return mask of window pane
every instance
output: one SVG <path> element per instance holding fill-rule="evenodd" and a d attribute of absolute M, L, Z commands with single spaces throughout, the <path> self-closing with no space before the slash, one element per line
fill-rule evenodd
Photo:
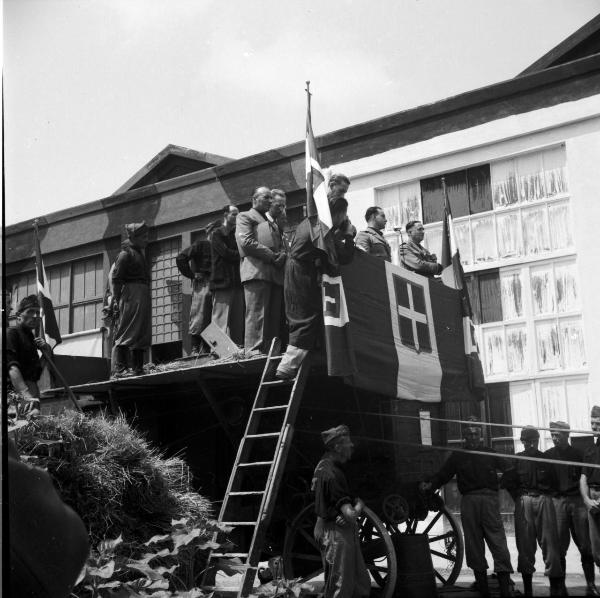
<path fill-rule="evenodd" d="M 430 252 L 438 256 L 438 259 L 441 259 L 442 242 L 442 224 L 431 227 L 428 227 L 426 230 L 425 238 L 423 243 Z"/>
<path fill-rule="evenodd" d="M 512 413 L 512 421 L 522 423 L 533 423 L 537 421 L 537 409 L 534 389 L 531 383 L 517 382 L 519 383 L 510 383 L 510 390 Z M 520 438 L 520 429 L 513 429 L 514 438 L 518 441 Z"/>
<path fill-rule="evenodd" d="M 485 371 L 486 375 L 495 375 L 507 372 L 506 360 L 504 350 L 504 345 L 503 328 L 499 329 L 484 329 L 482 332 L 485 351 Z"/>
<path fill-rule="evenodd" d="M 465 221 L 459 222 L 453 221 L 455 241 L 460 254 L 461 262 L 464 265 L 468 265 L 472 264 L 472 256 L 470 232 L 470 221 Z"/>
<path fill-rule="evenodd" d="M 73 315 L 72 332 L 78 332 L 84 330 L 84 325 L 85 307 L 83 304 L 78 306 L 74 306 L 72 311 Z"/>
<path fill-rule="evenodd" d="M 560 368 L 560 349 L 558 329 L 555 321 L 541 322 L 536 324 L 537 349 L 538 355 L 538 366 L 540 370 L 552 370 Z"/>
<path fill-rule="evenodd" d="M 79 262 L 75 262 L 72 267 L 73 269 L 73 301 L 80 301 L 84 299 L 85 295 L 85 262 L 81 261 Z"/>
<path fill-rule="evenodd" d="M 97 313 L 99 309 L 100 303 L 93 303 L 85 305 L 84 312 L 84 326 L 83 330 L 92 330 L 98 327 L 97 324 Z"/>
<path fill-rule="evenodd" d="M 564 263 L 555 265 L 555 290 L 557 310 L 560 313 L 568 312 L 579 308 L 580 306 L 578 291 L 576 267 L 574 263 Z"/>
<path fill-rule="evenodd" d="M 443 175 L 445 179 L 452 217 L 456 218 L 469 215 L 469 203 L 466 171 L 464 170 Z"/>
<path fill-rule="evenodd" d="M 582 325 L 580 320 L 561 320 L 560 325 L 560 331 L 565 368 L 579 368 L 586 365 L 586 361 Z"/>
<path fill-rule="evenodd" d="M 386 226 L 386 230 L 393 230 L 393 227 L 399 226 L 399 208 L 398 210 L 399 197 L 398 186 L 395 186 L 376 190 L 376 205 L 384 209 L 388 221 Z"/>
<path fill-rule="evenodd" d="M 421 196 L 420 185 L 418 181 L 402 185 L 399 188 L 399 224 L 395 225 L 404 228 L 409 221 L 414 220 L 422 220 L 421 211 Z"/>
<path fill-rule="evenodd" d="M 87 300 L 96 296 L 96 287 L 95 289 L 96 276 L 95 259 L 91 260 L 86 260 L 84 263 L 84 269 L 85 273 L 84 278 L 84 296 Z"/>
<path fill-rule="evenodd" d="M 545 381 L 540 383 L 540 389 L 542 408 L 542 421 L 546 423 L 553 421 L 569 421 L 567 417 L 567 406 L 563 381 Z M 552 444 L 549 431 L 544 431 L 541 434 L 551 447 Z"/>
<path fill-rule="evenodd" d="M 568 416 L 567 420 L 570 424 L 572 429 L 576 429 L 585 430 L 589 429 L 589 415 L 590 409 L 588 393 L 588 384 L 587 379 L 583 378 L 566 380 L 566 388 Z"/>
<path fill-rule="evenodd" d="M 444 200 L 441 183 L 441 177 L 434 177 L 427 179 L 422 179 L 420 183 L 423 212 L 423 224 L 439 222 L 443 219 Z"/>
<path fill-rule="evenodd" d="M 546 211 L 545 207 L 539 207 L 522 211 L 522 228 L 524 244 L 524 250 L 526 255 L 537 254 L 550 250 L 550 245 L 546 217 Z"/>
<path fill-rule="evenodd" d="M 550 233 L 550 237 L 552 245 L 552 249 L 561 249 L 573 246 L 573 240 L 569 204 L 565 203 L 550 205 L 548 211 Z"/>
<path fill-rule="evenodd" d="M 399 265 L 399 235 L 396 233 L 390 234 L 385 237 L 389 244 L 391 249 L 391 257 L 393 265 Z"/>
<path fill-rule="evenodd" d="M 518 196 L 516 172 L 516 167 L 514 158 L 497 162 L 491 164 L 491 179 L 493 203 L 494 208 L 498 208 L 515 204 L 518 202 Z"/>
<path fill-rule="evenodd" d="M 533 308 L 534 315 L 550 314 L 555 312 L 555 306 L 554 289 L 552 265 L 531 268 L 531 285 Z"/>
<path fill-rule="evenodd" d="M 105 287 L 104 275 L 103 266 L 103 259 L 101 255 L 96 258 L 96 279 L 95 283 L 96 289 L 96 296 L 103 296 Z"/>
<path fill-rule="evenodd" d="M 557 147 L 543 152 L 543 163 L 545 175 L 546 192 L 548 196 L 552 196 L 568 192 L 568 186 L 566 172 L 566 153 L 564 147 Z"/>
<path fill-rule="evenodd" d="M 528 370 L 527 347 L 527 335 L 525 326 L 508 327 L 506 331 L 507 357 L 508 372 L 523 372 Z"/>
<path fill-rule="evenodd" d="M 501 291 L 502 311 L 503 319 L 506 320 L 522 317 L 523 313 L 522 288 L 522 272 L 514 272 L 502 273 L 501 278 Z"/>
<path fill-rule="evenodd" d="M 69 334 L 69 310 L 68 306 L 63 308 L 55 309 L 55 313 L 59 327 L 60 332 L 62 337 L 62 335 Z"/>
<path fill-rule="evenodd" d="M 62 305 L 67 305 L 70 300 L 71 287 L 70 272 L 70 265 L 66 265 L 61 267 L 60 274 L 60 295 L 59 300 Z"/>
<path fill-rule="evenodd" d="M 487 274 L 479 274 L 479 284 L 481 307 L 481 311 L 482 323 L 498 322 L 503 320 L 502 313 L 500 286 L 498 271 Z"/>
<path fill-rule="evenodd" d="M 541 199 L 545 196 L 545 180 L 543 168 L 542 153 L 532 153 L 517 158 L 517 167 L 519 190 L 519 198 L 523 203 Z"/>
<path fill-rule="evenodd" d="M 497 259 L 497 250 L 495 240 L 493 215 L 484 217 L 479 217 L 471 219 L 473 234 L 473 255 L 475 263 L 490 261 Z"/>
<path fill-rule="evenodd" d="M 522 255 L 522 245 L 519 233 L 519 217 L 517 212 L 504 213 L 497 214 L 496 219 L 499 257 L 504 258 L 518 257 Z"/>
<path fill-rule="evenodd" d="M 486 164 L 481 166 L 467 169 L 467 178 L 470 213 L 473 214 L 493 210 L 490 176 L 490 165 Z"/>

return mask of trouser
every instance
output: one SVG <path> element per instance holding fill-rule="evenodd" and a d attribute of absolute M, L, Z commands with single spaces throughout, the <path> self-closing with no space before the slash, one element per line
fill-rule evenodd
<path fill-rule="evenodd" d="M 210 288 L 208 279 L 194 279 L 192 282 L 192 294 L 190 310 L 189 333 L 192 341 L 193 349 L 203 351 L 209 352 L 210 348 L 200 335 L 203 330 L 210 324 L 212 316 L 213 298 L 213 294 Z"/>
<path fill-rule="evenodd" d="M 129 362 L 131 362 L 131 366 L 134 371 L 140 373 L 143 369 L 143 361 L 144 349 L 132 349 L 126 346 L 120 345 L 113 346 L 111 362 L 112 373 L 123 372 L 128 366 Z"/>
<path fill-rule="evenodd" d="M 246 309 L 245 320 L 245 334 L 244 347 L 246 351 L 259 351 L 266 354 L 269 350 L 272 339 L 279 334 L 279 328 L 281 317 L 281 302 L 282 287 L 263 280 L 251 280 L 243 283 Z"/>
<path fill-rule="evenodd" d="M 536 496 L 532 495 L 519 496 L 515 501 L 515 532 L 518 555 L 518 571 L 524 574 L 533 574 L 535 570 L 535 555 L 538 543 L 541 548 L 545 566 L 545 575 L 552 578 L 561 577 L 564 572 L 560 562 L 560 546 L 558 540 L 557 521 L 552 498 L 544 493 Z"/>
<path fill-rule="evenodd" d="M 591 546 L 587 510 L 580 494 L 556 497 L 553 498 L 557 521 L 558 537 L 562 565 L 565 569 L 566 555 L 570 543 L 571 535 L 580 553 L 582 565 L 591 564 L 594 562 Z"/>
<path fill-rule="evenodd" d="M 494 569 L 496 573 L 513 572 L 510 560 L 510 554 L 508 550 L 505 532 L 500 514 L 499 500 L 497 491 L 489 490 L 480 490 L 463 495 L 461 499 L 461 517 L 464 536 L 467 565 L 475 571 L 487 571 L 488 565 L 485 555 L 485 542 L 490 550 L 494 561 Z"/>
<path fill-rule="evenodd" d="M 286 350 L 277 369 L 277 372 L 287 376 L 294 375 L 297 371 L 308 353 L 307 350 L 298 348 L 291 345 L 288 345 Z"/>
<path fill-rule="evenodd" d="M 589 532 L 592 551 L 594 561 L 597 566 L 600 567 L 600 512 L 593 512 L 588 511 L 588 516 Z M 589 488 L 590 497 L 594 500 L 600 500 L 600 489 Z"/>
<path fill-rule="evenodd" d="M 244 319 L 245 315 L 244 300 L 244 289 L 240 286 L 224 289 L 215 289 L 212 314 L 212 322 L 221 328 L 237 345 L 244 345 Z"/>
<path fill-rule="evenodd" d="M 324 598 L 357 598 L 365 596 L 369 596 L 371 588 L 370 578 L 361 551 L 356 524 L 347 523 L 343 526 L 318 518 L 314 531 L 314 536 L 319 546 L 324 569 L 325 586 L 324 591 Z"/>

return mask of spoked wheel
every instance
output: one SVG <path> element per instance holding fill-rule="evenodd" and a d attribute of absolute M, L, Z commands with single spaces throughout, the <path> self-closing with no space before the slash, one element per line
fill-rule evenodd
<path fill-rule="evenodd" d="M 357 522 L 362 554 L 375 586 L 376 592 L 379 598 L 390 598 L 393 594 L 397 573 L 397 566 L 395 550 L 388 532 L 382 522 L 372 510 L 365 508 L 362 515 Z M 313 532 L 316 520 L 314 512 L 314 504 L 310 504 L 302 510 L 292 523 L 286 534 L 283 553 L 285 576 L 289 579 L 300 577 L 303 582 L 322 581 L 323 569 L 319 548 L 313 536 Z"/>
<path fill-rule="evenodd" d="M 464 555 L 464 546 L 462 534 L 459 523 L 443 504 L 438 511 L 429 512 L 425 520 L 408 517 L 404 522 L 396 524 L 385 523 L 392 533 L 415 534 L 426 534 L 429 538 L 429 545 L 436 578 L 444 585 L 450 585 L 454 583 L 460 574 Z"/>

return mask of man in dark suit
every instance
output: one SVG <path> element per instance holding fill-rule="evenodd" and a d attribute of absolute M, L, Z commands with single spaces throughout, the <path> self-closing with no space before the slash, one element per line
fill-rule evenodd
<path fill-rule="evenodd" d="M 271 280 L 270 266 L 282 267 L 285 261 L 285 252 L 276 253 L 264 243 L 269 241 L 270 235 L 264 236 L 264 226 L 259 239 L 258 225 L 267 222 L 266 214 L 270 207 L 272 196 L 270 189 L 266 187 L 258 187 L 252 197 L 253 208 L 239 214 L 237 220 L 236 240 L 241 259 L 240 272 L 246 307 L 244 348 L 246 352 L 267 353 L 272 337 L 272 331 L 278 328 L 279 316 L 276 321 L 272 315 L 272 308 L 275 299 L 273 295 L 276 291 Z"/>
<path fill-rule="evenodd" d="M 368 226 L 366 230 L 359 232 L 355 240 L 356 247 L 375 257 L 391 262 L 391 248 L 388 242 L 384 237 L 382 232 L 385 228 L 387 221 L 384 211 L 378 207 L 374 206 L 368 208 L 365 214 L 365 218 Z"/>

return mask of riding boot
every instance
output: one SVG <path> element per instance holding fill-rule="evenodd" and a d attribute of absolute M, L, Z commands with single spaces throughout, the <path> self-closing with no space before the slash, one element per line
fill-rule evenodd
<path fill-rule="evenodd" d="M 532 574 L 527 574 L 523 573 L 522 576 L 523 583 L 524 589 L 524 596 L 528 597 L 532 597 L 533 595 L 532 584 Z"/>
<path fill-rule="evenodd" d="M 568 596 L 564 582 L 564 577 L 549 577 L 550 585 L 550 596 L 553 597 L 564 596 Z"/>
<path fill-rule="evenodd" d="M 490 598 L 490 594 L 488 584 L 487 571 L 474 571 L 475 579 L 477 587 L 479 593 L 482 598 Z"/>
<path fill-rule="evenodd" d="M 587 586 L 586 591 L 586 596 L 600 596 L 600 592 L 595 585 L 595 567 L 594 563 L 586 563 L 581 565 L 582 566 Z"/>
<path fill-rule="evenodd" d="M 143 365 L 144 351 L 143 349 L 131 349 L 131 355 L 132 367 L 134 375 L 143 375 L 144 373 Z"/>
<path fill-rule="evenodd" d="M 500 595 L 501 598 L 511 598 L 512 594 L 510 587 L 510 572 L 497 572 L 497 577 L 499 585 Z"/>
<path fill-rule="evenodd" d="M 127 369 L 128 359 L 128 347 L 119 345 L 113 347 L 112 354 L 112 363 L 111 374 L 114 376 L 119 376 L 125 373 Z"/>

